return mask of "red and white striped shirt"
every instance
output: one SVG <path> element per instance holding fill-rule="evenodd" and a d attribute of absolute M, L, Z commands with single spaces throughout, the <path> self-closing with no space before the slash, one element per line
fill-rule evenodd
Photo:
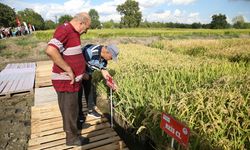
<path fill-rule="evenodd" d="M 65 24 L 59 26 L 56 30 L 54 34 L 54 38 L 49 41 L 48 45 L 52 46 L 58 50 L 61 54 L 65 62 L 72 68 L 73 72 L 76 77 L 76 81 L 79 81 L 82 77 L 83 73 L 85 73 L 85 60 L 82 54 L 81 47 L 80 35 L 74 28 L 70 23 L 63 23 Z M 53 65 L 52 74 L 52 83 L 56 91 L 63 92 L 75 92 L 79 91 L 80 86 L 80 82 L 75 82 L 74 84 L 70 84 L 71 81 L 68 75 L 63 74 L 65 71 L 55 64 Z"/>

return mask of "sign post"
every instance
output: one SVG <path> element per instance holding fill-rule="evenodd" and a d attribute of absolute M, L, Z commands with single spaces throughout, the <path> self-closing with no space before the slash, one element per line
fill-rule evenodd
<path fill-rule="evenodd" d="M 188 141 L 190 133 L 190 129 L 183 124 L 179 122 L 169 115 L 165 113 L 162 113 L 161 122 L 160 126 L 168 135 L 172 137 L 171 145 L 172 149 L 174 145 L 174 139 L 179 142 L 179 144 L 183 145 L 186 149 L 188 146 Z"/>

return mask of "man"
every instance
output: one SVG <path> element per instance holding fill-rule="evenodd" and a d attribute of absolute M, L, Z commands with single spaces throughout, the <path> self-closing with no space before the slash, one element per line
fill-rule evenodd
<path fill-rule="evenodd" d="M 95 109 L 96 103 L 96 99 L 94 90 L 95 88 L 93 84 L 91 82 L 92 77 L 91 74 L 92 74 L 94 70 L 100 70 L 104 79 L 107 79 L 112 76 L 109 73 L 106 69 L 109 60 L 113 60 L 116 61 L 119 53 L 119 50 L 116 45 L 112 45 L 104 46 L 100 45 L 88 44 L 82 48 L 82 51 L 85 59 L 87 63 L 86 65 L 87 69 L 86 68 L 87 73 L 89 76 L 84 79 L 89 79 L 87 80 L 83 80 L 83 88 L 88 108 L 88 115 L 96 118 L 100 118 L 101 116 Z M 117 89 L 117 85 L 115 83 L 114 88 L 115 91 Z M 81 109 L 81 104 L 80 107 Z"/>
<path fill-rule="evenodd" d="M 63 128 L 66 134 L 66 145 L 70 146 L 75 145 L 79 146 L 88 143 L 88 138 L 85 138 L 78 135 L 77 121 L 78 117 L 79 108 L 78 103 L 78 94 L 81 84 L 80 82 L 85 72 L 85 60 L 82 54 L 81 48 L 80 35 L 87 32 L 91 24 L 91 20 L 88 14 L 84 12 L 75 15 L 69 23 L 65 23 L 57 28 L 54 34 L 54 37 L 49 41 L 48 46 L 46 50 L 47 55 L 51 58 L 54 63 L 52 71 L 52 83 L 57 93 L 58 97 L 58 102 L 60 110 L 62 115 L 63 123 Z"/>

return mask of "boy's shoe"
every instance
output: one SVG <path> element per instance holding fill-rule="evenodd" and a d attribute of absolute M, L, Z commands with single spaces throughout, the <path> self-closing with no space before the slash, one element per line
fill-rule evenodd
<path fill-rule="evenodd" d="M 96 118 L 101 118 L 102 117 L 97 111 L 93 110 L 89 110 L 88 116 L 90 116 Z"/>
<path fill-rule="evenodd" d="M 67 140 L 66 143 L 67 146 L 81 146 L 85 144 L 88 144 L 89 142 L 89 138 L 80 136 L 78 136 L 78 137 L 72 140 Z"/>

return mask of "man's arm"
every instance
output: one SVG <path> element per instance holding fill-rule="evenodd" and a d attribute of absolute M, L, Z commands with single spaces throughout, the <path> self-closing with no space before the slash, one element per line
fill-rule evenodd
<path fill-rule="evenodd" d="M 103 75 L 104 79 L 108 79 L 110 76 L 111 78 L 111 76 L 107 70 L 103 69 L 101 69 L 102 77 Z"/>
<path fill-rule="evenodd" d="M 61 55 L 58 50 L 54 47 L 49 45 L 46 50 L 46 54 L 51 58 L 54 63 L 66 72 L 66 76 L 67 75 L 69 76 L 71 80 L 70 84 L 73 84 L 75 80 L 75 76 L 71 68 L 63 59 Z"/>

